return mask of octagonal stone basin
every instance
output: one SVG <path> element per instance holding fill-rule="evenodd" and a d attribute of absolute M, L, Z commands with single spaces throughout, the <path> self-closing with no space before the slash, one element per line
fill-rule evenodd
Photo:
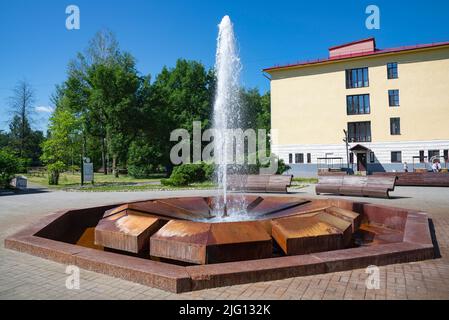
<path fill-rule="evenodd" d="M 366 203 L 332 199 L 310 199 L 286 196 L 245 195 L 246 213 L 242 222 L 238 216 L 221 219 L 211 210 L 213 197 L 196 197 L 157 199 L 82 209 L 61 211 L 44 218 L 39 222 L 5 239 L 5 247 L 114 276 L 175 292 L 180 292 L 220 286 L 359 268 L 373 264 L 378 265 L 427 259 L 435 257 L 427 215 L 420 212 Z"/>

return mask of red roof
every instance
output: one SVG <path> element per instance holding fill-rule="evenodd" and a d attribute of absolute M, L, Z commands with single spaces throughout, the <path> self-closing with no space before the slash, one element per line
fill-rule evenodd
<path fill-rule="evenodd" d="M 374 41 L 375 44 L 375 38 L 373 37 L 369 37 L 371 38 L 367 38 L 351 42 L 335 46 L 329 48 L 329 50 L 333 50 L 338 49 L 344 47 L 350 46 L 352 45 L 361 43 L 370 41 Z"/>
<path fill-rule="evenodd" d="M 440 42 L 428 44 L 415 45 L 411 46 L 405 46 L 385 49 L 373 51 L 348 54 L 341 55 L 328 58 L 320 59 L 305 61 L 289 64 L 282 65 L 278 65 L 271 67 L 263 69 L 263 71 L 267 72 L 280 69 L 296 67 L 312 65 L 329 62 L 338 61 L 359 57 L 373 56 L 392 53 L 415 50 L 427 48 L 431 48 L 436 47 L 445 46 L 449 45 L 449 41 L 447 42 Z M 363 39 L 353 43 L 357 43 L 366 41 L 369 39 Z M 343 45 L 330 48 L 333 49 L 344 46 L 347 46 L 348 44 Z"/>

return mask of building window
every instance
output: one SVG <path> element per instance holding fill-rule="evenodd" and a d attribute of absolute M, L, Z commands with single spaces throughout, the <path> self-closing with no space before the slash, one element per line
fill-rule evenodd
<path fill-rule="evenodd" d="M 387 78 L 390 79 L 397 79 L 398 77 L 398 64 L 396 63 L 388 63 L 387 66 Z"/>
<path fill-rule="evenodd" d="M 346 70 L 346 89 L 353 88 L 368 87 L 369 85 L 368 69 L 366 66 L 365 68 L 351 69 Z"/>
<path fill-rule="evenodd" d="M 393 135 L 400 135 L 400 118 L 390 118 L 390 134 Z"/>
<path fill-rule="evenodd" d="M 311 153 L 307 153 L 307 163 L 311 163 Z"/>
<path fill-rule="evenodd" d="M 349 142 L 371 142 L 371 122 L 367 121 L 365 122 L 349 122 L 348 125 L 348 136 Z"/>
<path fill-rule="evenodd" d="M 351 152 L 349 155 L 349 161 L 352 165 L 354 162 L 354 153 Z"/>
<path fill-rule="evenodd" d="M 438 159 L 439 159 L 440 153 L 440 151 L 438 150 L 429 150 L 428 153 L 428 159 L 430 163 L 432 161 L 432 157 L 434 157 Z"/>
<path fill-rule="evenodd" d="M 419 159 L 420 163 L 424 163 L 425 161 L 424 150 L 420 150 L 419 153 Z"/>
<path fill-rule="evenodd" d="M 300 153 L 296 153 L 295 156 L 295 163 L 304 163 L 304 154 Z"/>
<path fill-rule="evenodd" d="M 445 149 L 447 150 L 443 150 L 444 157 L 444 161 L 447 162 L 449 162 L 449 150 Z"/>
<path fill-rule="evenodd" d="M 369 159 L 370 157 L 370 163 L 374 163 L 375 161 L 375 157 L 374 152 L 370 152 Z"/>
<path fill-rule="evenodd" d="M 401 151 L 392 151 L 391 154 L 391 163 L 401 163 L 402 161 L 402 155 Z"/>
<path fill-rule="evenodd" d="M 289 157 L 289 164 L 292 164 L 293 162 L 293 156 L 290 152 Z"/>
<path fill-rule="evenodd" d="M 349 115 L 362 114 L 369 114 L 370 112 L 370 98 L 369 94 L 365 94 L 361 95 L 351 95 L 347 96 L 347 114 Z"/>
<path fill-rule="evenodd" d="M 389 105 L 390 107 L 399 106 L 399 90 L 388 90 L 389 101 Z"/>

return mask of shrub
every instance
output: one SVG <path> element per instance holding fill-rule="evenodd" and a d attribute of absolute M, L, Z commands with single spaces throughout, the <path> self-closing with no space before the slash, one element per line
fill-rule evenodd
<path fill-rule="evenodd" d="M 291 169 L 291 167 L 289 165 L 285 164 L 284 160 L 282 159 L 278 159 L 278 168 L 276 174 L 282 174 L 287 171 Z"/>
<path fill-rule="evenodd" d="M 0 187 L 8 187 L 10 183 L 11 180 L 17 172 L 19 172 L 20 159 L 16 157 L 11 153 L 8 152 L 4 150 L 0 150 Z"/>
<path fill-rule="evenodd" d="M 201 162 L 203 163 L 187 164 L 183 164 L 174 168 L 171 175 L 169 179 L 165 179 L 161 180 L 162 185 L 177 186 L 185 186 L 194 183 L 203 182 L 211 179 L 213 175 L 214 169 L 213 165 Z"/>

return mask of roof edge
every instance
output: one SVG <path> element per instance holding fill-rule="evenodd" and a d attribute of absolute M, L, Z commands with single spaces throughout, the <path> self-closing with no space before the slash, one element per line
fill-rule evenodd
<path fill-rule="evenodd" d="M 408 46 L 378 50 L 371 52 L 341 55 L 330 58 L 325 58 L 300 62 L 289 64 L 281 65 L 277 65 L 270 67 L 262 69 L 262 71 L 268 73 L 272 71 L 310 66 L 323 64 L 330 63 L 334 63 L 346 60 L 361 58 L 366 58 L 373 57 L 384 54 L 392 54 L 404 52 L 409 51 L 416 51 L 428 49 L 432 49 L 447 46 L 449 46 L 449 41 L 445 42 L 439 42 L 427 44 Z"/>

